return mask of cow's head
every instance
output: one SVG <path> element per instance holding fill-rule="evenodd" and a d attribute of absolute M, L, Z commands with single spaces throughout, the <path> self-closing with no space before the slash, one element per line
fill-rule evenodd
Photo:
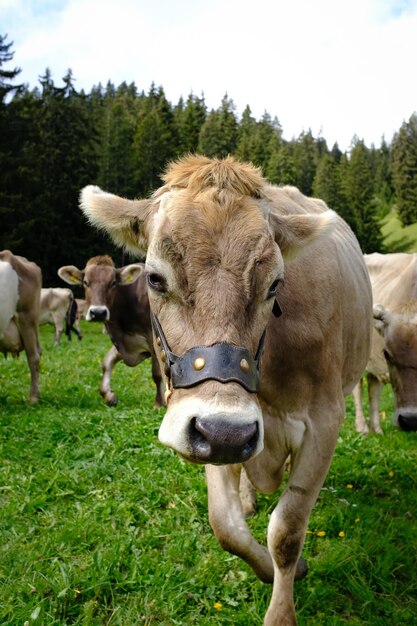
<path fill-rule="evenodd" d="M 86 305 L 86 321 L 98 321 L 102 322 L 110 320 L 110 311 L 112 304 L 116 287 L 120 285 L 125 285 L 130 284 L 135 281 L 143 269 L 143 264 L 131 264 L 118 269 L 114 265 L 113 260 L 108 256 L 97 256 L 91 258 L 87 263 L 83 271 L 74 266 L 66 266 L 59 268 L 58 274 L 63 280 L 72 285 L 76 284 L 84 286 Z"/>
<path fill-rule="evenodd" d="M 186 158 L 169 166 L 164 178 L 165 185 L 148 200 L 125 200 L 91 186 L 84 189 L 81 196 L 81 207 L 92 224 L 107 231 L 117 243 L 137 252 L 147 250 L 146 267 L 149 297 L 154 323 L 156 352 L 167 377 L 168 408 L 159 431 L 160 441 L 176 450 L 184 457 L 195 462 L 220 464 L 242 462 L 259 453 L 263 446 L 263 420 L 256 393 L 256 358 L 280 282 L 284 279 L 284 258 L 293 255 L 334 225 L 334 212 L 327 211 L 310 214 L 286 215 L 285 206 L 281 214 L 271 212 L 270 189 L 256 168 L 237 162 L 233 159 L 216 160 L 195 156 Z M 246 374 L 252 379 L 246 385 Z"/>
<path fill-rule="evenodd" d="M 374 317 L 374 326 L 384 339 L 384 355 L 388 366 L 391 382 L 395 396 L 396 407 L 394 414 L 394 424 L 407 431 L 417 431 L 417 300 L 412 300 L 391 310 L 386 309 L 381 305 L 375 305 L 373 313 Z"/>

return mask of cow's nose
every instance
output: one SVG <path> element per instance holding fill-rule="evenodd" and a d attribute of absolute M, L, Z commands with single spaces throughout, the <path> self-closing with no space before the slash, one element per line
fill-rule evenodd
<path fill-rule="evenodd" d="M 399 413 L 398 418 L 398 425 L 401 430 L 409 432 L 413 431 L 417 431 L 417 414 L 405 414 Z"/>
<path fill-rule="evenodd" d="M 91 306 L 88 310 L 86 317 L 86 321 L 108 321 L 110 318 L 109 309 L 105 306 Z"/>
<path fill-rule="evenodd" d="M 259 434 L 258 429 L 258 424 L 254 422 L 247 424 L 233 424 L 225 415 L 211 415 L 210 418 L 200 418 L 196 417 L 191 420 L 189 434 L 189 439 L 192 449 L 192 455 L 195 460 L 205 463 L 220 464 L 241 463 L 249 459 L 254 453 L 257 446 Z"/>

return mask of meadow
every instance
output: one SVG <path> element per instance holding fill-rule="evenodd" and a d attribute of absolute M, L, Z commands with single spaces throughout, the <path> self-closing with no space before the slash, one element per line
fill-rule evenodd
<path fill-rule="evenodd" d="M 158 442 L 157 433 L 164 409 L 153 410 L 154 393 L 149 360 L 134 369 L 119 363 L 114 372 L 113 388 L 120 397 L 117 407 L 106 408 L 98 392 L 102 359 L 110 345 L 109 338 L 101 332 L 101 327 L 83 322 L 83 341 L 62 339 L 61 345 L 53 348 L 53 328 L 42 327 L 41 401 L 35 407 L 28 404 L 29 375 L 25 357 L 0 361 L 0 618 L 1 626 L 134 626 L 138 625 L 261 626 L 272 588 L 260 582 L 243 561 L 221 550 L 208 524 L 204 468 L 188 464 Z M 384 437 L 355 434 L 352 399 L 347 399 L 347 417 L 341 431 L 332 466 L 311 517 L 303 554 L 309 565 L 309 576 L 295 584 L 295 594 L 299 626 L 354 626 L 417 625 L 417 434 L 398 432 L 390 423 L 393 402 L 391 388 L 385 387 L 382 404 Z M 248 522 L 259 540 L 265 542 L 268 519 L 279 493 L 258 498 L 258 511 Z"/>

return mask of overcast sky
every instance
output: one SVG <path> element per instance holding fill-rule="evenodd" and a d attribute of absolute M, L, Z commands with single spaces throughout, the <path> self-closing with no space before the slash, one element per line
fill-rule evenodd
<path fill-rule="evenodd" d="M 8 41 L 14 41 L 15 58 L 5 68 L 21 67 L 19 82 L 27 82 L 31 88 L 39 85 L 38 79 L 48 66 L 57 86 L 69 67 L 73 70 L 76 88 L 88 91 L 100 82 L 105 85 L 109 79 L 117 86 L 125 80 L 147 93 L 152 82 L 162 87 L 172 105 L 191 94 L 204 95 L 207 108 L 218 108 L 225 93 L 233 100 L 238 116 L 248 104 L 257 120 L 266 111 L 280 121 L 286 140 L 310 129 L 316 136 L 322 135 L 331 147 L 336 140 L 343 150 L 348 149 L 354 135 L 379 147 L 382 136 L 388 141 L 417 108 L 417 0 L 0 0 L 0 34 L 8 34 Z"/>

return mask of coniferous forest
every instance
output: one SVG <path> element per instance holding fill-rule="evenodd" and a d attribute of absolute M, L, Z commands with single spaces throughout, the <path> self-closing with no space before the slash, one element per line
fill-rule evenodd
<path fill-rule="evenodd" d="M 110 253 L 118 264 L 124 262 L 121 252 L 115 250 L 109 240 L 88 227 L 78 207 L 79 189 L 88 184 L 96 184 L 108 191 L 128 197 L 142 197 L 149 194 L 161 184 L 160 176 L 168 161 L 194 151 L 212 157 L 222 157 L 230 154 L 259 166 L 271 183 L 296 185 L 304 194 L 322 198 L 348 222 L 356 234 L 364 252 L 384 251 L 379 221 L 394 208 L 402 224 L 407 225 L 417 222 L 417 112 L 405 121 L 388 144 L 382 137 L 380 146 L 367 146 L 359 137 L 353 137 L 350 149 L 342 153 L 337 144 L 329 146 L 324 137 L 314 137 L 311 132 L 302 132 L 299 137 L 285 141 L 279 120 L 265 112 L 261 119 L 255 119 L 248 104 L 242 115 L 238 116 L 232 99 L 226 93 L 217 109 L 208 110 L 203 97 L 192 93 L 173 104 L 167 100 L 162 86 L 150 85 L 146 92 L 132 83 L 97 85 L 88 93 L 77 91 L 75 78 L 70 69 L 57 86 L 48 68 L 35 88 L 19 84 L 20 69 L 13 66 L 13 42 L 8 40 L 8 34 L 0 36 L 0 249 L 7 248 L 38 263 L 42 268 L 45 286 L 57 286 L 56 268 L 65 264 L 77 264 L 80 268 L 91 255 Z"/>

